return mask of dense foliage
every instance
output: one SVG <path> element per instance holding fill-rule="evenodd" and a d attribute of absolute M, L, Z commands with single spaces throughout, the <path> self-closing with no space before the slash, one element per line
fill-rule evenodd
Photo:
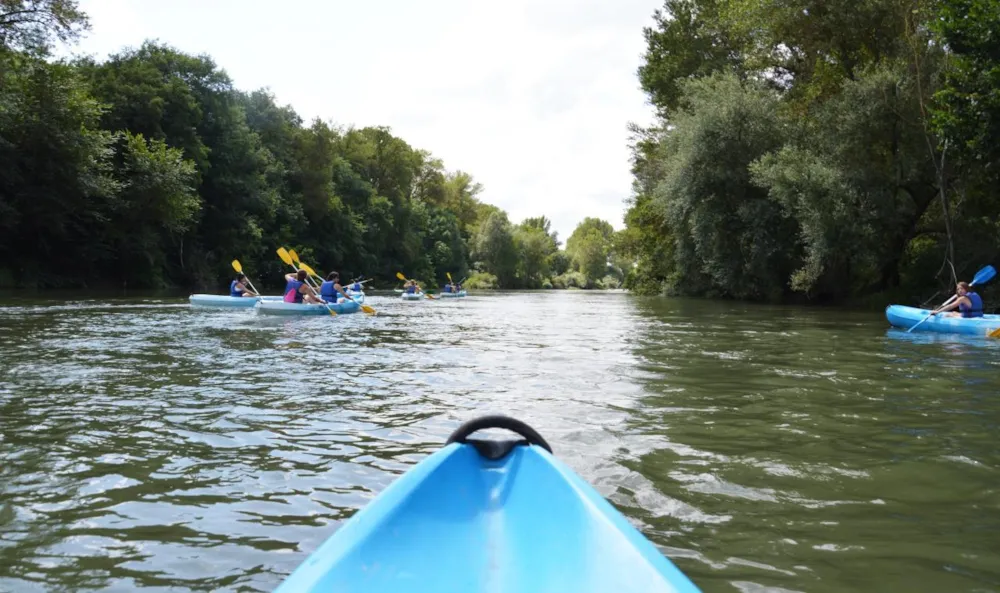
<path fill-rule="evenodd" d="M 397 270 L 431 285 L 472 276 L 467 285 L 501 288 L 617 285 L 623 275 L 608 264 L 610 234 L 601 235 L 600 245 L 574 256 L 563 252 L 547 218 L 538 216 L 513 226 L 504 212 L 477 199 L 483 188 L 465 171 L 448 171 L 440 160 L 380 127 L 338 128 L 321 121 L 303 122 L 291 107 L 279 105 L 268 91 L 241 92 L 210 58 L 186 54 L 151 41 L 102 61 L 80 60 L 69 63 L 48 59 L 51 42 L 76 38 L 88 25 L 75 0 L 0 0 L 0 286 L 202 286 L 218 292 L 232 273 L 229 262 L 237 257 L 260 285 L 275 285 L 286 271 L 274 252 L 279 245 L 293 248 L 317 269 L 337 269 L 345 276 L 367 275 L 395 284 Z M 570 284 L 564 280 L 567 272 L 578 272 Z"/>
<path fill-rule="evenodd" d="M 614 239 L 621 253 L 635 263 L 625 284 L 638 291 L 768 300 L 808 299 L 841 301 L 889 291 L 909 301 L 928 297 L 937 287 L 945 291 L 957 276 L 966 279 L 1000 253 L 1000 36 L 1000 0 L 824 0 L 667 0 L 644 33 L 648 48 L 638 73 L 643 88 L 657 111 L 657 123 L 646 129 L 634 128 L 633 153 L 634 191 L 624 230 Z"/>

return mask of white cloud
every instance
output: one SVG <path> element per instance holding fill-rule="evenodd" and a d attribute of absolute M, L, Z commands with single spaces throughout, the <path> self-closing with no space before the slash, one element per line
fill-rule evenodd
<path fill-rule="evenodd" d="M 626 126 L 629 121 L 649 122 L 651 115 L 635 75 L 644 47 L 641 28 L 648 25 L 660 0 L 512 0 L 496 4 L 460 0 L 371 0 L 367 2 L 301 0 L 283 5 L 262 0 L 170 0 L 82 0 L 82 8 L 90 15 L 94 31 L 74 50 L 102 56 L 153 38 L 189 53 L 206 53 L 228 72 L 238 87 L 249 90 L 266 86 L 308 120 L 316 117 L 347 125 L 386 125 L 412 145 L 442 158 L 449 169 L 465 169 L 486 187 L 482 198 L 507 210 L 514 223 L 528 216 L 548 215 L 564 239 L 585 216 L 603 217 L 619 229 L 630 184 Z"/>

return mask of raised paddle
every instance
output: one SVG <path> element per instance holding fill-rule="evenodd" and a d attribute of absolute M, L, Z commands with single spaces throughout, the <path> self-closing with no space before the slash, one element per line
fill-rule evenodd
<path fill-rule="evenodd" d="M 376 312 L 372 307 L 359 303 L 352 297 L 343 292 L 346 298 L 359 305 L 362 310 L 363 311 L 368 314 L 374 315 Z M 309 274 L 316 275 L 312 268 L 303 262 L 299 261 L 300 268 L 305 270 Z"/>
<path fill-rule="evenodd" d="M 243 271 L 242 266 L 238 259 L 234 259 L 231 263 L 232 266 L 237 273 L 243 275 Z M 253 285 L 251 281 L 247 277 L 247 281 L 251 288 L 254 292 L 257 298 L 259 298 L 260 294 Z"/>
<path fill-rule="evenodd" d="M 397 272 L 396 277 L 397 275 L 397 278 L 404 281 L 405 282 L 409 281 L 401 272 Z M 434 300 L 435 298 L 433 296 L 422 291 L 426 299 Z M 419 289 L 419 285 L 417 285 L 418 287 Z"/>
<path fill-rule="evenodd" d="M 284 247 L 278 247 L 277 253 L 284 263 L 290 266 L 298 272 L 299 268 L 295 264 L 291 255 Z M 331 316 L 337 316 L 336 312 L 328 305 L 326 309 L 330 312 Z M 315 293 L 315 289 L 312 285 L 308 283 L 309 279 L 307 275 L 307 284 Z"/>
<path fill-rule="evenodd" d="M 987 283 L 995 277 L 996 271 L 992 265 L 987 265 L 978 271 L 970 284 L 970 287 Z M 923 319 L 909 328 L 906 333 L 912 332 L 917 327 L 934 315 L 934 311 Z M 958 295 L 954 295 L 938 308 L 939 309 L 948 305 L 959 296 Z"/>
<path fill-rule="evenodd" d="M 302 268 L 302 263 L 297 253 L 293 250 L 289 250 L 289 254 L 293 261 Z M 318 287 L 318 283 L 323 281 L 323 278 L 311 271 L 307 270 L 307 272 L 316 278 L 316 286 L 314 288 Z"/>

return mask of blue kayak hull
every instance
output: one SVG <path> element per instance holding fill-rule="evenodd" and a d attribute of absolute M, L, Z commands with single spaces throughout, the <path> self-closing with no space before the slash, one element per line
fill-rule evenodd
<path fill-rule="evenodd" d="M 325 315 L 330 317 L 330 308 L 337 314 L 348 314 L 355 313 L 361 310 L 361 305 L 364 301 L 364 297 L 355 297 L 355 301 L 347 301 L 340 303 L 325 305 L 298 303 L 287 303 L 282 300 L 274 301 L 261 301 L 256 308 L 257 314 L 292 316 Z"/>
<path fill-rule="evenodd" d="M 266 296 L 257 298 L 249 297 L 234 297 L 227 295 L 201 294 L 193 294 L 189 296 L 189 305 L 200 307 L 229 308 L 253 308 L 259 300 L 280 301 L 282 297 L 278 296 Z"/>
<path fill-rule="evenodd" d="M 1000 315 L 987 314 L 979 318 L 967 318 L 938 315 L 933 316 L 919 325 L 913 332 L 925 332 L 954 333 L 968 335 L 984 336 L 1000 326 Z M 894 328 L 907 329 L 920 322 L 930 314 L 931 310 L 899 305 L 889 305 L 885 312 L 888 321 Z"/>
<path fill-rule="evenodd" d="M 368 593 L 431 593 L 488 591 L 529 593 L 536 592 L 694 593 L 700 590 L 619 512 L 580 477 L 541 446 L 522 442 L 502 457 L 491 461 L 469 442 L 451 442 L 407 471 L 348 521 L 281 584 L 275 593 L 347 592 Z"/>
<path fill-rule="evenodd" d="M 439 293 L 440 298 L 458 298 L 467 296 L 467 291 L 463 290 L 456 293 L 443 292 Z"/>
<path fill-rule="evenodd" d="M 413 294 L 407 293 L 403 293 L 400 297 L 402 300 L 413 301 L 421 300 L 425 298 L 424 293 L 417 293 Z"/>

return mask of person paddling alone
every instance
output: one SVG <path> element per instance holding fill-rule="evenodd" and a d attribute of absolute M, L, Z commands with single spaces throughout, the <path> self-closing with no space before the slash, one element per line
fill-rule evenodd
<path fill-rule="evenodd" d="M 317 297 L 313 288 L 307 284 L 306 280 L 308 276 L 306 270 L 299 270 L 294 274 L 290 273 L 285 275 L 286 281 L 287 282 L 284 294 L 283 301 L 289 303 L 300 303 L 304 302 L 316 304 L 323 304 L 321 300 Z"/>
<path fill-rule="evenodd" d="M 329 303 L 337 303 L 346 300 L 351 300 L 339 283 L 339 274 L 336 272 L 330 272 L 327 276 L 325 281 L 320 285 L 320 297 L 325 301 Z M 338 294 L 345 298 L 339 300 Z"/>
<path fill-rule="evenodd" d="M 246 286 L 247 279 L 244 274 L 240 273 L 236 277 L 231 283 L 230 288 L 230 297 L 257 297 L 257 294 Z"/>
<path fill-rule="evenodd" d="M 981 298 L 977 293 L 972 291 L 970 285 L 966 282 L 959 282 L 957 288 L 954 302 L 940 307 L 931 313 L 935 315 L 947 312 L 947 316 L 958 316 L 966 318 L 983 317 L 983 302 Z M 957 307 L 958 311 L 954 311 Z"/>

